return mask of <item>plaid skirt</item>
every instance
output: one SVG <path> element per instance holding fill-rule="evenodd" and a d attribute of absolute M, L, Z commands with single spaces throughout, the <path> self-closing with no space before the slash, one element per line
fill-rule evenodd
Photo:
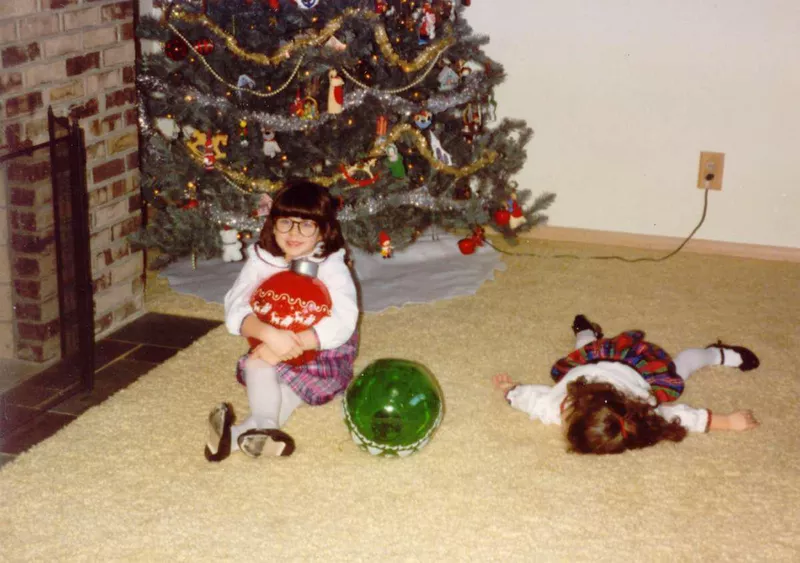
<path fill-rule="evenodd" d="M 676 401 L 684 390 L 684 380 L 676 372 L 674 363 L 668 353 L 658 346 L 643 339 L 646 333 L 634 330 L 624 332 L 612 338 L 604 338 L 593 341 L 556 362 L 551 369 L 551 376 L 557 383 L 572 369 L 579 366 L 605 361 L 614 361 L 626 364 L 637 371 L 650 385 L 654 395 L 659 403 Z"/>
<path fill-rule="evenodd" d="M 275 366 L 280 380 L 285 383 L 306 403 L 312 405 L 321 405 L 330 401 L 339 393 L 344 391 L 353 377 L 353 365 L 357 350 L 358 342 L 358 332 L 354 331 L 349 340 L 337 348 L 328 350 L 320 350 L 312 361 L 296 367 L 282 362 Z M 242 385 L 246 385 L 244 374 L 245 363 L 249 356 L 249 352 L 238 359 L 236 370 L 236 378 Z"/>

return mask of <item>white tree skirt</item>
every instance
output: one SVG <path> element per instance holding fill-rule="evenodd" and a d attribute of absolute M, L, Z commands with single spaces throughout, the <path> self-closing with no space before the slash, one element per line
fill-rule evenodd
<path fill-rule="evenodd" d="M 355 248 L 351 251 L 364 312 L 379 312 L 391 307 L 400 307 L 406 304 L 430 302 L 441 299 L 474 294 L 484 281 L 493 279 L 495 270 L 506 270 L 499 253 L 487 246 L 479 247 L 473 255 L 461 255 L 457 245 L 458 238 L 448 233 L 437 235 L 436 240 L 427 232 L 415 243 L 401 252 L 395 252 L 392 258 L 384 259 L 378 254 L 368 254 Z M 198 260 L 196 269 L 192 269 L 190 260 L 186 259 L 171 263 L 160 275 L 168 278 L 172 290 L 198 296 L 208 301 L 222 303 L 225 294 L 235 280 L 244 262 L 224 262 L 218 258 L 204 261 Z"/>

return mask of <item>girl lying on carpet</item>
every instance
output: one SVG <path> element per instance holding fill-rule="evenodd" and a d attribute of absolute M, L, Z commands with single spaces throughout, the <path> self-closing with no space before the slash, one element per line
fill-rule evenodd
<path fill-rule="evenodd" d="M 355 284 L 347 264 L 345 244 L 336 215 L 336 203 L 325 188 L 309 182 L 297 182 L 278 191 L 260 234 L 258 243 L 249 249 L 247 261 L 224 300 L 226 325 L 229 332 L 262 341 L 238 361 L 237 379 L 246 386 L 250 416 L 236 425 L 232 424 L 234 416 L 230 405 L 222 403 L 213 408 L 209 415 L 209 434 L 205 451 L 206 460 L 218 462 L 227 457 L 231 451 L 239 450 L 252 457 L 291 455 L 295 447 L 293 439 L 280 429 L 294 410 L 303 403 L 318 405 L 326 403 L 345 389 L 352 377 L 358 339 L 356 326 L 359 314 Z M 291 260 L 306 258 L 318 264 L 317 278 L 327 287 L 332 303 L 331 314 L 310 328 L 299 333 L 279 329 L 259 320 L 250 304 L 251 297 L 260 284 L 275 274 L 287 270 Z M 319 350 L 314 359 L 299 366 L 284 363 L 303 354 L 307 350 Z"/>
<path fill-rule="evenodd" d="M 742 371 L 752 370 L 760 364 L 756 355 L 747 348 L 716 343 L 705 348 L 684 350 L 674 360 L 660 347 L 644 340 L 644 331 L 626 331 L 613 338 L 604 338 L 600 326 L 577 314 L 571 327 L 576 337 L 576 350 L 554 364 L 551 373 L 556 385 L 521 385 L 505 374 L 498 374 L 493 377 L 494 387 L 503 392 L 509 405 L 547 424 L 563 424 L 570 450 L 579 453 L 610 454 L 653 445 L 663 440 L 680 441 L 690 432 L 707 432 L 711 430 L 747 430 L 759 426 L 751 411 L 744 410 L 725 415 L 674 403 L 683 391 L 685 382 L 696 370 L 713 365 L 735 367 Z"/>

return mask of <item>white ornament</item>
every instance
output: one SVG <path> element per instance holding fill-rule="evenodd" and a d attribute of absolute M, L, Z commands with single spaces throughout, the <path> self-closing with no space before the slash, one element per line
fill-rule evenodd
<path fill-rule="evenodd" d="M 451 155 L 446 151 L 443 148 L 438 138 L 433 131 L 430 131 L 430 143 L 431 149 L 434 154 L 436 159 L 448 166 L 451 166 L 453 162 Z"/>
<path fill-rule="evenodd" d="M 178 134 L 178 128 L 174 119 L 161 117 L 155 119 L 155 126 L 167 139 L 173 140 L 177 138 Z"/>
<path fill-rule="evenodd" d="M 270 158 L 274 158 L 277 154 L 281 152 L 281 149 L 278 143 L 275 139 L 275 132 L 271 130 L 263 130 L 263 151 L 266 156 Z"/>
<path fill-rule="evenodd" d="M 222 258 L 223 262 L 231 262 L 243 260 L 243 255 L 241 251 L 242 244 L 238 237 L 238 230 L 234 229 L 221 229 L 219 232 L 222 242 Z"/>

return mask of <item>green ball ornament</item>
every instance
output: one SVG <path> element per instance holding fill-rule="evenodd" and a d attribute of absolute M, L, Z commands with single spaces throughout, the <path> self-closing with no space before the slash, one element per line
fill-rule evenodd
<path fill-rule="evenodd" d="M 422 365 L 411 361 L 399 359 L 380 359 L 373 362 L 352 380 L 344 395 L 343 406 L 345 422 L 354 442 L 372 455 L 405 457 L 424 448 L 441 422 L 443 415 L 443 402 L 441 390 L 434 376 Z"/>

